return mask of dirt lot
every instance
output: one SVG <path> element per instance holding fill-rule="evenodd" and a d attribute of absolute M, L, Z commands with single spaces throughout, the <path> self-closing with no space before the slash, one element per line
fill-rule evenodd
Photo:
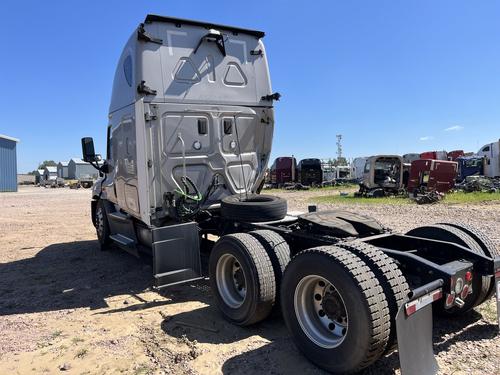
<path fill-rule="evenodd" d="M 160 294 L 151 291 L 151 267 L 149 259 L 137 259 L 119 250 L 99 252 L 90 218 L 88 190 L 31 188 L 23 188 L 17 193 L 0 194 L 0 326 L 0 374 L 52 373 L 89 374 L 160 374 L 164 373 L 187 374 L 262 374 L 318 374 L 322 373 L 301 356 L 295 348 L 280 318 L 275 317 L 251 328 L 238 328 L 225 322 L 212 304 L 212 298 L 206 282 L 172 288 Z M 443 374 L 500 374 L 500 340 L 497 335 L 495 308 L 492 300 L 475 312 L 457 321 L 437 321 L 434 328 L 435 351 Z M 439 205 L 429 206 L 358 206 L 350 208 L 373 216 L 388 226 L 401 231 L 423 224 L 456 219 L 467 221 L 487 231 L 496 242 L 500 245 L 500 203 L 468 206 Z M 395 353 L 376 363 L 366 374 L 398 374 L 398 359 Z M 283 192 L 283 196 L 289 199 L 291 210 L 306 210 L 309 198 L 318 192 Z"/>

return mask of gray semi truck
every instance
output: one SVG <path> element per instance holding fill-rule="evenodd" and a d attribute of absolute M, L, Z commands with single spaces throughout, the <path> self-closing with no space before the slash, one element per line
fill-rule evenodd
<path fill-rule="evenodd" d="M 103 249 L 114 244 L 135 255 L 144 252 L 152 255 L 154 285 L 159 288 L 209 277 L 216 303 L 225 318 L 234 324 L 246 326 L 266 319 L 273 310 L 279 308 L 293 340 L 304 355 L 319 367 L 335 373 L 355 372 L 366 368 L 380 357 L 398 349 L 403 374 L 435 373 L 437 366 L 432 350 L 432 310 L 450 316 L 457 316 L 484 302 L 500 289 L 500 259 L 495 245 L 484 235 L 466 224 L 448 223 L 419 227 L 405 234 L 393 233 L 371 218 L 344 211 L 316 211 L 295 215 L 287 214 L 286 200 L 259 194 L 271 150 L 274 122 L 274 103 L 280 96 L 271 89 L 263 32 L 216 24 L 152 15 L 148 15 L 131 35 L 120 57 L 114 79 L 107 131 L 107 147 L 104 165 L 99 165 L 92 138 L 82 138 L 83 158 L 97 167 L 103 176 L 93 186 L 91 210 L 98 240 Z M 203 257 L 208 257 L 208 270 L 201 266 Z"/>

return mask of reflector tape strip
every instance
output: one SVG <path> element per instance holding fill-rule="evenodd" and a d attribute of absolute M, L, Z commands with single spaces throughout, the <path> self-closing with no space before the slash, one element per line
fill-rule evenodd
<path fill-rule="evenodd" d="M 413 314 L 420 309 L 430 304 L 439 299 L 443 296 L 441 288 L 433 291 L 427 294 L 422 296 L 415 300 L 405 304 L 405 310 L 407 317 Z"/>

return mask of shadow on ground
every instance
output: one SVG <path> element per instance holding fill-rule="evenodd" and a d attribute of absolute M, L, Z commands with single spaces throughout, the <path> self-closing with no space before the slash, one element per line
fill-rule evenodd
<path fill-rule="evenodd" d="M 152 273 L 151 258 L 146 256 L 139 259 L 119 249 L 112 249 L 108 251 L 100 251 L 97 241 L 77 241 L 50 245 L 41 250 L 33 257 L 0 264 L 0 315 L 20 314 L 85 307 L 96 309 L 107 307 L 105 299 L 116 295 L 131 294 L 141 302 L 141 298 L 137 294 L 152 287 Z M 176 301 L 163 301 L 158 303 L 173 303 L 181 300 L 196 297 L 189 294 L 190 286 L 180 286 L 162 294 L 170 298 L 178 294 Z M 144 306 L 135 304 L 122 310 L 138 309 L 156 305 L 144 301 Z M 203 299 L 203 294 L 199 293 L 199 297 Z"/>
<path fill-rule="evenodd" d="M 249 327 L 238 327 L 226 322 L 214 306 L 208 306 L 166 317 L 161 326 L 164 332 L 170 336 L 181 338 L 185 337 L 192 341 L 196 340 L 201 343 L 220 344 L 229 344 L 238 342 L 252 336 L 261 337 L 263 345 L 255 349 L 250 349 L 225 361 L 222 368 L 223 374 L 288 374 L 293 368 L 293 373 L 316 374 L 327 374 L 306 360 L 296 348 L 286 329 L 280 316 L 276 314 L 262 323 Z M 496 336 L 496 326 L 482 321 L 482 315 L 474 310 L 460 317 L 450 318 L 435 317 L 433 334 L 434 350 L 435 354 L 448 351 L 452 345 L 465 341 L 478 341 L 490 339 Z M 380 359 L 361 373 L 365 375 L 376 374 L 394 374 L 399 367 L 399 359 L 397 351 Z"/>
<path fill-rule="evenodd" d="M 93 309 L 107 308 L 106 298 L 130 294 L 141 302 L 141 297 L 137 294 L 151 288 L 152 276 L 151 257 L 138 259 L 121 250 L 99 251 L 97 241 L 79 241 L 50 245 L 39 251 L 34 257 L 0 264 L 0 315 L 20 314 L 85 307 Z M 293 373 L 319 374 L 323 372 L 307 361 L 294 346 L 280 316 L 276 314 L 260 324 L 244 328 L 235 326 L 225 321 L 212 303 L 210 288 L 205 280 L 189 285 L 172 287 L 160 292 L 168 300 L 158 301 L 148 301 L 98 313 L 109 314 L 189 301 L 199 301 L 205 303 L 204 307 L 165 317 L 160 327 L 167 335 L 180 338 L 184 336 L 192 341 L 215 344 L 228 344 L 241 341 L 254 336 L 247 350 L 229 359 L 223 364 L 222 371 L 226 374 L 259 374 L 263 372 L 273 374 Z M 451 346 L 464 340 L 475 341 L 490 339 L 496 335 L 496 327 L 481 320 L 482 316 L 473 311 L 459 318 L 449 319 L 437 319 L 434 325 L 434 350 L 436 354 L 449 350 Z M 400 366 L 396 352 L 375 362 L 364 374 L 392 374 Z"/>

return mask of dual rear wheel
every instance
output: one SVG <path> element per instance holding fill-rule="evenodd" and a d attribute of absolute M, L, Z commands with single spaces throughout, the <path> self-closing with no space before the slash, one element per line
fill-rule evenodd
<path fill-rule="evenodd" d="M 266 230 L 247 233 L 240 233 L 223 236 L 215 245 L 212 251 L 209 262 L 209 272 L 212 289 L 218 306 L 225 318 L 234 323 L 243 326 L 253 324 L 263 320 L 270 314 L 277 304 L 278 299 L 278 292 L 284 270 L 290 259 L 290 250 L 285 240 L 279 234 Z"/>
<path fill-rule="evenodd" d="M 210 259 L 210 277 L 217 304 L 225 317 L 237 325 L 248 325 L 265 319 L 279 304 L 286 325 L 296 345 L 305 356 L 319 367 L 335 373 L 350 373 L 360 371 L 397 347 L 395 318 L 403 303 L 407 300 L 410 288 L 397 263 L 376 247 L 360 241 L 339 242 L 334 246 L 318 247 L 301 251 L 290 260 L 290 250 L 283 237 L 271 231 L 252 232 L 227 235 L 221 238 L 214 247 Z M 419 237 L 438 239 L 459 244 L 479 253 L 492 256 L 497 254 L 495 246 L 484 236 L 469 226 L 458 224 L 441 224 L 414 229 L 407 234 Z M 477 277 L 472 295 L 464 309 L 447 309 L 446 314 L 457 315 L 481 303 L 491 295 L 491 277 Z"/>
<path fill-rule="evenodd" d="M 276 308 L 279 295 L 281 310 L 287 327 L 299 349 L 316 365 L 333 372 L 355 372 L 367 367 L 392 347 L 395 340 L 395 326 L 391 317 L 395 313 L 402 298 L 390 283 L 402 276 L 396 264 L 377 249 L 369 245 L 356 242 L 343 243 L 344 248 L 333 246 L 319 247 L 302 251 L 291 260 L 288 246 L 281 236 L 269 230 L 225 235 L 214 246 L 209 263 L 210 277 L 217 304 L 223 315 L 233 323 L 244 326 L 263 320 Z M 365 262 L 362 251 L 368 251 L 375 259 Z M 385 271 L 389 275 L 383 280 L 378 280 Z"/>

